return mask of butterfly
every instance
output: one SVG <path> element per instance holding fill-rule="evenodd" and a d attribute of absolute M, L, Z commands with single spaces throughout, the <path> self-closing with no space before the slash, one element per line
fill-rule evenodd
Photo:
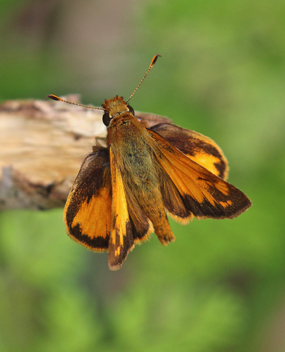
<path fill-rule="evenodd" d="M 199 133 L 175 125 L 167 118 L 151 114 L 135 113 L 128 102 L 141 84 L 160 55 L 156 55 L 152 60 L 148 70 L 130 98 L 126 100 L 117 95 L 111 99 L 106 99 L 102 105 L 103 115 L 103 122 L 107 127 L 106 147 L 97 142 L 92 151 L 84 160 L 67 199 L 64 211 L 64 219 L 69 236 L 87 248 L 98 252 L 107 251 L 109 268 L 114 271 L 121 267 L 128 254 L 137 244 L 147 240 L 151 233 L 155 233 L 162 244 L 166 245 L 175 239 L 169 224 L 167 214 L 180 223 L 186 224 L 193 218 L 233 219 L 251 206 L 251 202 L 245 194 L 226 181 L 228 173 L 227 161 L 222 151 L 214 141 Z M 71 103 L 54 95 L 48 95 L 50 99 Z"/>

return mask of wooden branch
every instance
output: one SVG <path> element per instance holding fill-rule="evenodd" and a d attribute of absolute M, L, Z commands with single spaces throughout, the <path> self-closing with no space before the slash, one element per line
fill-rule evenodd
<path fill-rule="evenodd" d="M 102 112 L 98 110 L 85 109 L 80 107 L 52 101 L 32 100 L 17 101 L 8 101 L 0 105 L 0 139 L 1 143 L 0 158 L 0 209 L 14 209 L 18 208 L 35 209 L 48 209 L 63 206 L 76 175 L 85 156 L 92 152 L 92 147 L 95 142 L 94 137 L 105 137 L 106 129 L 102 121 Z M 65 98 L 74 102 L 78 100 L 76 95 L 71 95 Z"/>

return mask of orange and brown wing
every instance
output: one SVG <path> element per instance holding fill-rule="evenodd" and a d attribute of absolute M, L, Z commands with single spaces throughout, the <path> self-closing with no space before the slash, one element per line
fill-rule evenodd
<path fill-rule="evenodd" d="M 157 133 L 194 161 L 222 179 L 227 179 L 228 171 L 227 161 L 222 151 L 216 143 L 211 139 L 199 133 L 167 123 L 161 123 L 152 127 L 151 130 Z"/>
<path fill-rule="evenodd" d="M 129 215 L 126 195 L 121 173 L 118 167 L 117 167 L 111 147 L 110 148 L 110 161 L 111 171 L 112 193 L 112 209 L 111 230 L 109 242 L 109 268 L 112 270 L 116 270 L 121 267 L 129 252 L 134 246 L 133 230 Z"/>
<path fill-rule="evenodd" d="M 235 187 L 217 176 L 182 153 L 161 136 L 155 132 L 149 130 L 149 132 L 155 140 L 154 154 L 158 163 L 162 169 L 160 176 L 164 180 L 165 186 L 162 191 L 165 207 L 173 217 L 177 220 L 185 221 L 190 219 L 193 215 L 198 218 L 214 218 L 218 219 L 229 218 L 234 218 L 250 207 L 251 203 L 247 196 Z M 177 199 L 179 203 L 172 202 L 171 197 L 164 195 L 168 187 Z M 166 178 L 163 173 L 167 174 Z"/>
<path fill-rule="evenodd" d="M 111 204 L 112 200 L 111 181 L 109 157 L 109 153 L 107 149 L 97 147 L 92 154 L 86 157 L 75 180 L 67 200 L 64 211 L 64 219 L 67 231 L 70 237 L 84 246 L 95 251 L 107 251 L 109 244 L 109 237 L 111 226 Z"/>

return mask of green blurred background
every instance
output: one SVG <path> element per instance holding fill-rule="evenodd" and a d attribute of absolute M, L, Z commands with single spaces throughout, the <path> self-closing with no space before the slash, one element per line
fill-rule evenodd
<path fill-rule="evenodd" d="M 115 1 L 0 0 L 0 99 L 44 98 L 48 94 L 80 93 L 84 103 L 101 104 L 104 99 L 119 94 L 127 98 L 143 76 L 153 55 L 158 53 L 162 56 L 130 103 L 135 109 L 168 116 L 177 124 L 210 136 L 222 147 L 229 161 L 230 169 L 229 181 L 246 193 L 253 202 L 252 208 L 235 220 L 195 220 L 186 227 L 170 221 L 177 241 L 164 248 L 154 234 L 149 242 L 135 248 L 119 272 L 110 272 L 107 266 L 107 255 L 90 252 L 69 239 L 62 222 L 62 209 L 47 212 L 7 211 L 0 215 L 0 352 L 103 351 L 188 351 L 194 352 L 227 351 L 285 351 L 285 254 L 284 177 L 285 169 L 284 150 L 285 78 L 285 0 L 260 1 L 192 0 L 163 1 L 155 0 Z"/>

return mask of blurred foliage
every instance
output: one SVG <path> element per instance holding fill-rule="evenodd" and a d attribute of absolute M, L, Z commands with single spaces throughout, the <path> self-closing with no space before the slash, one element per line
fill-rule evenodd
<path fill-rule="evenodd" d="M 0 99 L 43 98 L 48 94 L 82 93 L 86 100 L 98 104 L 116 94 L 129 95 L 140 80 L 153 55 L 159 52 L 162 56 L 130 104 L 136 109 L 169 116 L 175 123 L 210 136 L 222 147 L 230 162 L 230 182 L 243 190 L 253 200 L 253 207 L 237 219 L 218 221 L 210 220 L 194 221 L 186 227 L 170 221 L 177 241 L 164 248 L 153 235 L 150 241 L 135 248 L 119 272 L 108 272 L 106 254 L 94 254 L 72 242 L 65 234 L 61 210 L 46 212 L 8 211 L 0 214 L 0 317 L 0 350 L 4 352 L 17 351 L 182 351 L 200 352 L 227 351 L 285 351 L 284 334 L 278 335 L 278 329 L 285 328 L 284 305 L 285 249 L 284 186 L 285 162 L 284 158 L 285 106 L 284 94 L 285 52 L 285 2 L 280 0 L 266 1 L 167 1 L 151 0 L 123 4 L 110 1 L 83 1 L 79 6 L 63 1 L 2 1 L 0 18 L 1 76 Z M 94 15 L 99 28 L 107 24 L 116 36 L 111 40 L 106 32 L 86 32 Z M 120 23 L 116 22 L 108 11 L 101 13 L 110 6 L 114 7 L 113 13 L 128 12 Z M 106 76 L 106 84 L 101 83 L 100 72 Z M 94 56 L 87 50 L 95 46 Z"/>

